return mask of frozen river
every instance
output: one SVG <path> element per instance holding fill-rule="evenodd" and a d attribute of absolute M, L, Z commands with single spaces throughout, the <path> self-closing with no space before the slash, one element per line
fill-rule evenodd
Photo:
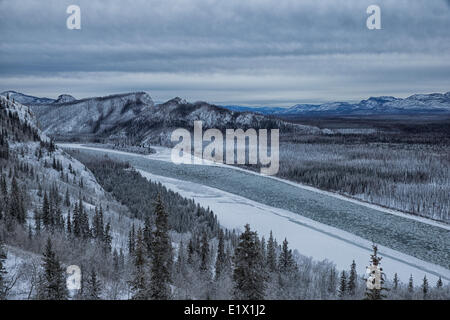
<path fill-rule="evenodd" d="M 170 163 L 170 154 L 167 149 L 158 148 L 156 154 L 144 156 L 118 151 L 83 146 L 78 144 L 61 144 L 66 148 L 74 148 L 106 153 L 113 157 L 128 161 L 138 169 L 145 178 L 160 182 L 168 188 L 194 200 L 201 205 L 212 209 L 223 227 L 242 229 L 244 224 L 248 223 L 262 235 L 268 237 L 270 230 L 280 242 L 286 237 L 292 248 L 296 249 L 302 254 L 318 260 L 327 259 L 334 262 L 339 269 L 348 269 L 353 259 L 356 261 L 359 273 L 363 273 L 369 261 L 372 239 L 378 243 L 384 269 L 390 279 L 396 271 L 402 281 L 406 283 L 411 273 L 417 281 L 425 275 L 433 284 L 439 275 L 446 281 L 450 281 L 449 258 L 449 226 L 413 217 L 407 217 L 403 214 L 369 205 L 277 179 L 265 177 L 223 166 L 178 166 Z"/>

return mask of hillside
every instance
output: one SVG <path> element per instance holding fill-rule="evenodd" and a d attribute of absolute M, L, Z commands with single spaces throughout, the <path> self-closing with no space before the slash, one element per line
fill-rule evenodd
<path fill-rule="evenodd" d="M 203 208 L 193 201 L 169 190 L 160 184 L 147 180 L 126 163 L 118 163 L 104 157 L 98 158 L 84 157 L 76 152 L 69 154 L 59 148 L 39 129 L 36 119 L 29 108 L 5 97 L 0 97 L 0 292 L 0 299 L 43 300 L 156 299 L 182 299 L 231 299 L 231 257 L 238 243 L 238 234 L 220 227 L 215 214 L 209 209 Z M 66 284 L 68 266 L 79 266 L 82 276 L 80 289 L 69 289 Z M 218 254 L 223 265 L 221 278 L 212 283 L 208 274 L 219 267 L 215 260 Z M 330 262 L 314 262 L 315 266 L 328 271 L 331 266 Z M 155 269 L 156 259 L 164 259 L 163 270 Z M 284 291 L 277 288 L 267 294 Z M 304 276 L 311 274 L 307 269 Z"/>
<path fill-rule="evenodd" d="M 158 184 L 145 179 L 127 165 L 113 162 L 107 159 L 84 159 L 82 163 L 58 147 L 39 128 L 35 117 L 28 107 L 0 95 L 0 295 L 0 299 L 41 300 L 89 299 L 128 299 L 136 292 L 131 282 L 134 272 L 134 248 L 139 246 L 144 230 L 146 245 L 151 246 L 149 238 L 156 229 L 155 213 L 156 199 L 164 200 L 168 226 L 165 232 L 169 240 L 173 237 L 174 247 L 178 246 L 178 242 L 193 234 L 197 235 L 207 231 L 212 243 L 220 230 L 216 217 L 209 209 L 205 209 Z M 82 288 L 78 290 L 66 290 L 66 269 L 70 264 L 80 267 L 82 274 Z M 164 255 L 172 260 L 172 242 Z M 183 277 L 178 285 L 189 285 Z M 226 237 L 228 243 L 232 234 L 228 233 Z M 193 288 L 201 293 L 206 290 Z"/>
<path fill-rule="evenodd" d="M 0 175 L 2 188 L 0 194 L 0 241 L 6 245 L 7 258 L 6 262 L 8 279 L 15 285 L 8 289 L 7 298 L 24 299 L 38 295 L 39 280 L 41 254 L 49 239 L 53 248 L 63 265 L 73 264 L 81 266 L 86 272 L 96 265 L 101 265 L 106 261 L 112 264 L 113 256 L 125 251 L 128 232 L 135 219 L 131 218 L 128 209 L 114 200 L 98 183 L 93 174 L 81 163 L 56 146 L 38 127 L 36 118 L 28 107 L 0 96 L 0 126 L 1 130 Z M 94 226 L 99 214 L 100 207 L 102 212 L 101 228 L 97 223 L 97 230 L 102 229 L 101 233 L 91 234 L 90 228 Z M 106 268 L 97 268 L 99 278 L 109 281 L 107 275 L 110 271 Z M 124 295 L 125 285 L 121 284 L 117 295 Z M 71 226 L 80 225 L 78 236 L 76 229 L 71 229 Z M 75 233 L 68 236 L 68 229 Z"/>

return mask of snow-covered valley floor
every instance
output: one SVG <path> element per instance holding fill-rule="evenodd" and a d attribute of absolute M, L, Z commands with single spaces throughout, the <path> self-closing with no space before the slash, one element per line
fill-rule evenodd
<path fill-rule="evenodd" d="M 283 209 L 271 207 L 236 195 L 203 185 L 176 179 L 155 175 L 142 170 L 138 170 L 143 176 L 153 181 L 159 182 L 168 188 L 187 198 L 193 199 L 204 207 L 210 207 L 217 216 L 220 223 L 226 228 L 243 230 L 243 226 L 247 223 L 267 239 L 271 230 L 279 241 L 287 238 L 291 247 L 298 250 L 302 254 L 318 260 L 327 259 L 334 262 L 339 269 L 348 269 L 353 259 L 356 261 L 359 273 L 364 273 L 369 261 L 371 249 L 371 242 L 346 232 L 314 221 Z M 388 278 L 392 279 L 393 273 L 397 272 L 401 280 L 406 283 L 411 273 L 415 279 L 421 279 L 426 274 L 428 279 L 435 283 L 438 274 L 450 281 L 450 270 L 431 264 L 380 245 L 380 253 L 383 257 L 383 266 Z"/>
<path fill-rule="evenodd" d="M 359 273 L 364 273 L 365 267 L 368 263 L 371 247 L 370 235 L 364 238 L 343 230 L 310 218 L 317 218 L 312 214 L 301 215 L 295 212 L 250 199 L 245 192 L 231 191 L 214 187 L 209 184 L 189 181 L 189 177 L 180 173 L 167 172 L 168 177 L 163 170 L 149 170 L 147 166 L 136 166 L 144 177 L 160 182 L 168 188 L 188 198 L 192 198 L 201 205 L 205 207 L 209 206 L 215 213 L 223 226 L 231 229 L 235 228 L 242 229 L 244 224 L 248 223 L 261 234 L 267 238 L 271 229 L 279 242 L 287 237 L 291 247 L 298 250 L 302 254 L 318 260 L 327 259 L 334 262 L 339 269 L 348 269 L 353 259 L 356 261 Z M 450 270 L 434 263 L 430 263 L 386 246 L 379 246 L 380 253 L 383 257 L 382 265 L 390 280 L 396 271 L 402 281 L 406 282 L 411 274 L 416 279 L 420 279 L 426 274 L 428 279 L 433 283 L 440 275 L 446 282 L 450 280 Z M 435 230 L 444 231 L 444 240 L 441 244 L 444 248 L 450 246 L 445 237 L 450 227 L 435 222 L 413 217 L 405 217 L 395 212 L 384 212 L 383 215 L 394 217 L 395 219 L 410 220 L 417 232 L 426 225 Z M 119 155 L 136 157 L 137 155 L 119 151 L 88 147 L 77 144 L 61 144 L 63 148 L 82 149 Z M 147 156 L 138 156 L 149 161 L 170 161 L 167 150 L 161 149 L 156 154 Z M 350 211 L 360 210 L 372 212 L 377 210 L 360 204 L 355 210 L 356 203 L 349 201 Z M 306 209 L 317 204 L 318 200 L 304 203 Z M 334 205 L 331 197 L 325 193 L 318 196 L 322 197 L 331 198 L 330 207 Z M 340 205 L 344 199 L 335 198 L 335 202 Z M 267 176 L 261 179 L 272 179 Z M 388 237 L 389 230 L 385 230 Z"/>

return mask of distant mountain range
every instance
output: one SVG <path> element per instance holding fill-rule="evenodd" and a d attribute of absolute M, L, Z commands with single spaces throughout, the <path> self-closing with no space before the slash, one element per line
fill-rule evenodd
<path fill-rule="evenodd" d="M 233 111 L 248 112 L 253 112 L 266 115 L 281 116 L 292 116 L 301 115 L 310 116 L 355 115 L 405 114 L 422 113 L 450 113 L 450 92 L 443 94 L 438 93 L 426 94 L 416 94 L 404 99 L 389 96 L 371 97 L 358 103 L 338 102 L 332 102 L 321 104 L 298 104 L 291 107 L 261 107 L 231 106 L 225 106 L 223 107 Z"/>
<path fill-rule="evenodd" d="M 319 133 L 323 131 L 315 127 L 289 123 L 282 120 L 251 112 L 234 111 L 204 102 L 190 103 L 178 97 L 161 104 L 155 104 L 150 96 L 144 92 L 138 92 L 112 95 L 103 97 L 86 98 L 78 100 L 69 95 L 60 95 L 57 99 L 41 98 L 31 96 L 12 91 L 8 91 L 1 94 L 15 101 L 28 106 L 36 116 L 44 132 L 58 140 L 91 141 L 122 143 L 134 145 L 148 145 L 155 144 L 170 145 L 170 135 L 175 128 L 183 128 L 192 129 L 194 121 L 198 120 L 202 121 L 204 130 L 211 128 L 225 129 L 230 128 L 265 128 L 270 129 L 279 127 L 281 134 L 296 133 Z"/>
<path fill-rule="evenodd" d="M 280 128 L 281 134 L 314 134 L 328 131 L 313 127 L 289 123 L 279 118 L 304 116 L 387 115 L 402 114 L 450 114 L 450 93 L 416 94 L 404 99 L 386 96 L 369 98 L 358 103 L 336 102 L 321 104 L 299 104 L 288 108 L 272 107 L 219 106 L 203 102 L 190 103 L 178 97 L 161 104 L 155 104 L 152 98 L 145 92 L 138 92 L 110 95 L 110 96 L 79 99 L 67 94 L 62 94 L 56 99 L 36 97 L 13 91 L 7 91 L 0 94 L 29 107 L 36 116 L 44 133 L 59 140 L 112 142 L 133 145 L 149 145 L 154 144 L 171 145 L 170 138 L 171 132 L 178 127 L 192 129 L 194 120 L 202 120 L 204 129 L 213 128 L 223 129 L 230 128 Z"/>

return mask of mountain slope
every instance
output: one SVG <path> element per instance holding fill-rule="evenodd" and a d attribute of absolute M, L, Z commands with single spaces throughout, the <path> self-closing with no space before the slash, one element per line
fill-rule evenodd
<path fill-rule="evenodd" d="M 0 95 L 0 179 L 2 183 L 0 194 L 0 237 L 6 244 L 8 253 L 7 272 L 17 278 L 17 283 L 8 293 L 8 298 L 25 299 L 36 294 L 37 283 L 33 282 L 40 272 L 41 253 L 48 239 L 53 243 L 53 247 L 64 265 L 72 264 L 84 266 L 88 260 L 93 265 L 112 264 L 112 255 L 102 250 L 105 244 L 98 239 L 83 239 L 64 234 L 69 227 L 69 217 L 75 221 L 75 213 L 81 205 L 90 225 L 98 208 L 103 207 L 104 228 L 109 223 L 110 240 L 109 246 L 117 251 L 126 249 L 126 238 L 131 225 L 137 221 L 129 217 L 128 209 L 118 203 L 100 186 L 92 173 L 80 162 L 55 145 L 46 134 L 40 131 L 36 118 L 28 107 Z M 111 281 L 106 279 L 107 273 L 102 271 L 98 273 L 104 281 Z M 14 193 L 16 183 L 21 193 Z"/>
<path fill-rule="evenodd" d="M 152 110 L 146 110 L 137 116 L 131 123 L 121 127 L 119 132 L 125 132 L 128 137 L 137 137 L 145 143 L 159 143 L 165 145 L 170 145 L 170 133 L 177 128 L 184 128 L 192 130 L 194 121 L 202 121 L 204 130 L 210 128 L 216 128 L 220 130 L 241 128 L 245 130 L 249 128 L 264 128 L 268 129 L 279 128 L 281 134 L 294 132 L 301 133 L 317 133 L 321 132 L 318 128 L 292 124 L 273 118 L 248 112 L 235 112 L 204 102 L 189 103 L 179 98 L 175 98 L 162 104 L 156 105 Z"/>
<path fill-rule="evenodd" d="M 48 104 L 30 104 L 30 108 L 36 115 L 44 132 L 58 140 L 96 141 L 144 145 L 158 143 L 156 144 L 171 145 L 170 136 L 172 131 L 177 128 L 183 128 L 192 129 L 195 120 L 203 121 L 203 128 L 217 128 L 223 130 L 229 128 L 265 128 L 270 129 L 279 127 L 281 134 L 294 132 L 301 133 L 317 133 L 322 132 L 318 128 L 287 123 L 281 120 L 248 112 L 235 112 L 204 102 L 190 103 L 178 97 L 161 104 L 155 105 L 149 95 L 143 92 L 139 92 L 76 100 L 70 96 L 62 96 Z M 30 99 L 28 101 L 38 101 L 39 97 L 34 100 Z"/>
<path fill-rule="evenodd" d="M 128 122 L 144 110 L 154 106 L 152 99 L 146 93 L 140 92 L 135 93 L 121 94 L 104 97 L 76 100 L 70 96 L 60 96 L 57 100 L 50 104 L 29 105 L 39 120 L 40 124 L 45 132 L 56 137 L 72 138 L 76 137 L 93 136 L 101 136 L 105 131 L 109 131 L 115 127 Z"/>

